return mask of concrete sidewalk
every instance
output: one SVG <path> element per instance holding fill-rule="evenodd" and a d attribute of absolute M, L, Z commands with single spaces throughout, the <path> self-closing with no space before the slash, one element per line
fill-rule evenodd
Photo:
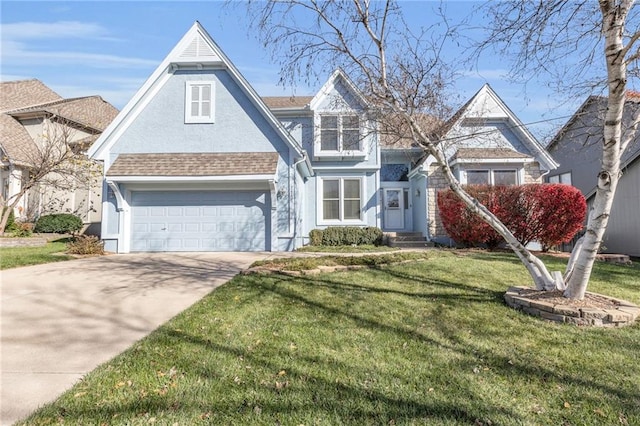
<path fill-rule="evenodd" d="M 1 271 L 1 398 L 0 425 L 9 425 L 25 417 L 40 406 L 55 399 L 87 373 L 115 356 L 251 264 L 255 260 L 276 257 L 273 253 L 147 253 L 96 257 Z"/>

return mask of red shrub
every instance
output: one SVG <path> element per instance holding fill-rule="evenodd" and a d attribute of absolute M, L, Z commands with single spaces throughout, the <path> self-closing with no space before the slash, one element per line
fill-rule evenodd
<path fill-rule="evenodd" d="M 471 186 L 466 188 L 467 192 L 483 204 L 500 219 L 521 243 L 525 245 L 533 241 L 538 241 L 544 249 L 570 240 L 582 227 L 586 212 L 586 202 L 580 191 L 570 185 L 556 184 L 530 184 L 532 185 L 491 187 L 483 186 Z M 499 244 L 502 240 L 492 228 L 464 206 L 463 202 L 450 190 L 438 192 L 438 205 L 443 224 L 449 236 L 459 243 L 468 246 L 484 244 L 490 248 Z"/>

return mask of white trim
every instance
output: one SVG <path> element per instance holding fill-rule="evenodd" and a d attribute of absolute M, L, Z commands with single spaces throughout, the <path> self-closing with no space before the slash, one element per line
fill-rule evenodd
<path fill-rule="evenodd" d="M 366 176 L 348 176 L 343 175 L 329 176 L 317 176 L 316 183 L 316 224 L 322 226 L 347 226 L 351 225 L 355 226 L 368 225 L 366 221 L 365 201 L 366 189 Z M 339 180 L 339 215 L 343 217 L 343 190 L 344 180 L 360 180 L 360 219 L 336 219 L 325 220 L 323 216 L 323 180 Z"/>
<path fill-rule="evenodd" d="M 501 167 L 497 166 L 497 167 L 480 168 L 460 169 L 460 184 L 468 184 L 467 173 L 470 172 L 488 172 L 489 182 L 486 184 L 493 186 L 495 185 L 495 181 L 494 174 L 497 171 L 504 171 L 515 172 L 516 181 L 514 185 L 520 185 L 524 183 L 522 178 L 522 174 L 523 168 L 519 168 L 515 169 L 506 167 Z"/>
<path fill-rule="evenodd" d="M 342 78 L 347 86 L 357 98 L 364 110 L 369 109 L 369 104 L 362 93 L 341 68 L 337 68 L 331 75 L 310 102 L 309 106 L 311 110 L 315 110 L 318 104 L 320 104 L 333 89 L 338 78 Z"/>
<path fill-rule="evenodd" d="M 380 170 L 380 166 L 354 165 L 356 166 L 348 166 L 348 171 L 376 172 Z M 313 168 L 315 170 L 322 171 L 326 171 L 345 172 L 345 165 L 321 166 L 317 166 L 316 164 Z"/>
<path fill-rule="evenodd" d="M 532 158 L 510 158 L 508 159 L 455 159 L 454 161 L 450 162 L 450 166 L 454 166 L 460 164 L 493 164 L 497 165 L 504 164 L 518 164 L 531 163 L 536 160 Z"/>
<path fill-rule="evenodd" d="M 209 124 L 215 123 L 215 112 L 216 90 L 216 86 L 215 81 L 210 80 L 206 81 L 202 80 L 190 80 L 185 82 L 185 99 L 184 122 L 188 124 L 196 123 Z M 210 94 L 210 108 L 208 116 L 200 115 L 195 116 L 191 115 L 191 105 L 193 101 L 192 96 L 192 87 L 202 87 L 204 86 L 209 86 Z M 202 104 L 202 98 L 199 101 L 200 108 Z"/>
<path fill-rule="evenodd" d="M 167 183 L 174 182 L 229 182 L 240 181 L 244 182 L 259 181 L 267 181 L 274 180 L 274 174 L 270 174 L 268 175 L 237 175 L 215 176 L 108 176 L 108 179 L 112 181 L 127 183 L 136 182 L 163 182 Z"/>

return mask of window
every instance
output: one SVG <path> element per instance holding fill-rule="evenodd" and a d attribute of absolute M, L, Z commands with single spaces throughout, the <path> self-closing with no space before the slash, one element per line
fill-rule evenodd
<path fill-rule="evenodd" d="M 360 133 L 360 118 L 356 115 L 322 115 L 320 118 L 320 151 L 331 152 L 356 151 L 362 151 L 362 147 Z"/>
<path fill-rule="evenodd" d="M 552 176 L 548 178 L 548 182 L 551 183 L 558 183 L 571 185 L 572 183 L 572 177 L 571 172 L 566 172 L 568 173 L 563 173 L 559 175 Z"/>
<path fill-rule="evenodd" d="M 186 82 L 185 110 L 185 123 L 214 123 L 214 82 L 206 81 L 198 81 L 196 82 Z"/>
<path fill-rule="evenodd" d="M 353 179 L 345 178 L 329 178 L 327 179 L 322 179 L 322 220 L 329 221 L 361 220 L 361 179 L 357 178 Z"/>
<path fill-rule="evenodd" d="M 518 184 L 518 174 L 516 170 L 487 169 L 487 170 L 466 170 L 467 184 L 470 185 L 514 185 Z"/>
<path fill-rule="evenodd" d="M 408 181 L 408 177 L 409 169 L 408 165 L 404 164 L 397 164 L 385 163 L 387 164 L 382 164 L 380 172 L 380 181 L 391 181 L 395 182 Z"/>

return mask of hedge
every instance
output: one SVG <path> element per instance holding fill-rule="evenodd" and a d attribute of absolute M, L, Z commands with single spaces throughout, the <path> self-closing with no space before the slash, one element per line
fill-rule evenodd
<path fill-rule="evenodd" d="M 561 243 L 570 241 L 576 233 L 582 229 L 586 213 L 586 200 L 577 188 L 562 184 L 531 184 L 518 186 L 467 186 L 466 191 L 489 209 L 514 235 L 524 245 L 537 240 L 544 250 Z M 496 231 L 465 206 L 463 202 L 449 189 L 438 193 L 438 206 L 443 225 L 449 236 L 463 246 L 476 246 L 483 245 L 492 248 L 500 244 L 503 240 Z"/>
<path fill-rule="evenodd" d="M 382 245 L 383 232 L 378 227 L 352 227 L 348 226 L 344 227 L 334 226 L 322 230 L 317 228 L 309 232 L 310 245 L 321 246 L 361 245 Z"/>
<path fill-rule="evenodd" d="M 35 225 L 34 231 L 38 233 L 68 233 L 72 234 L 81 230 L 83 226 L 83 222 L 81 218 L 72 214 L 61 213 L 59 214 L 42 215 L 37 221 Z"/>

